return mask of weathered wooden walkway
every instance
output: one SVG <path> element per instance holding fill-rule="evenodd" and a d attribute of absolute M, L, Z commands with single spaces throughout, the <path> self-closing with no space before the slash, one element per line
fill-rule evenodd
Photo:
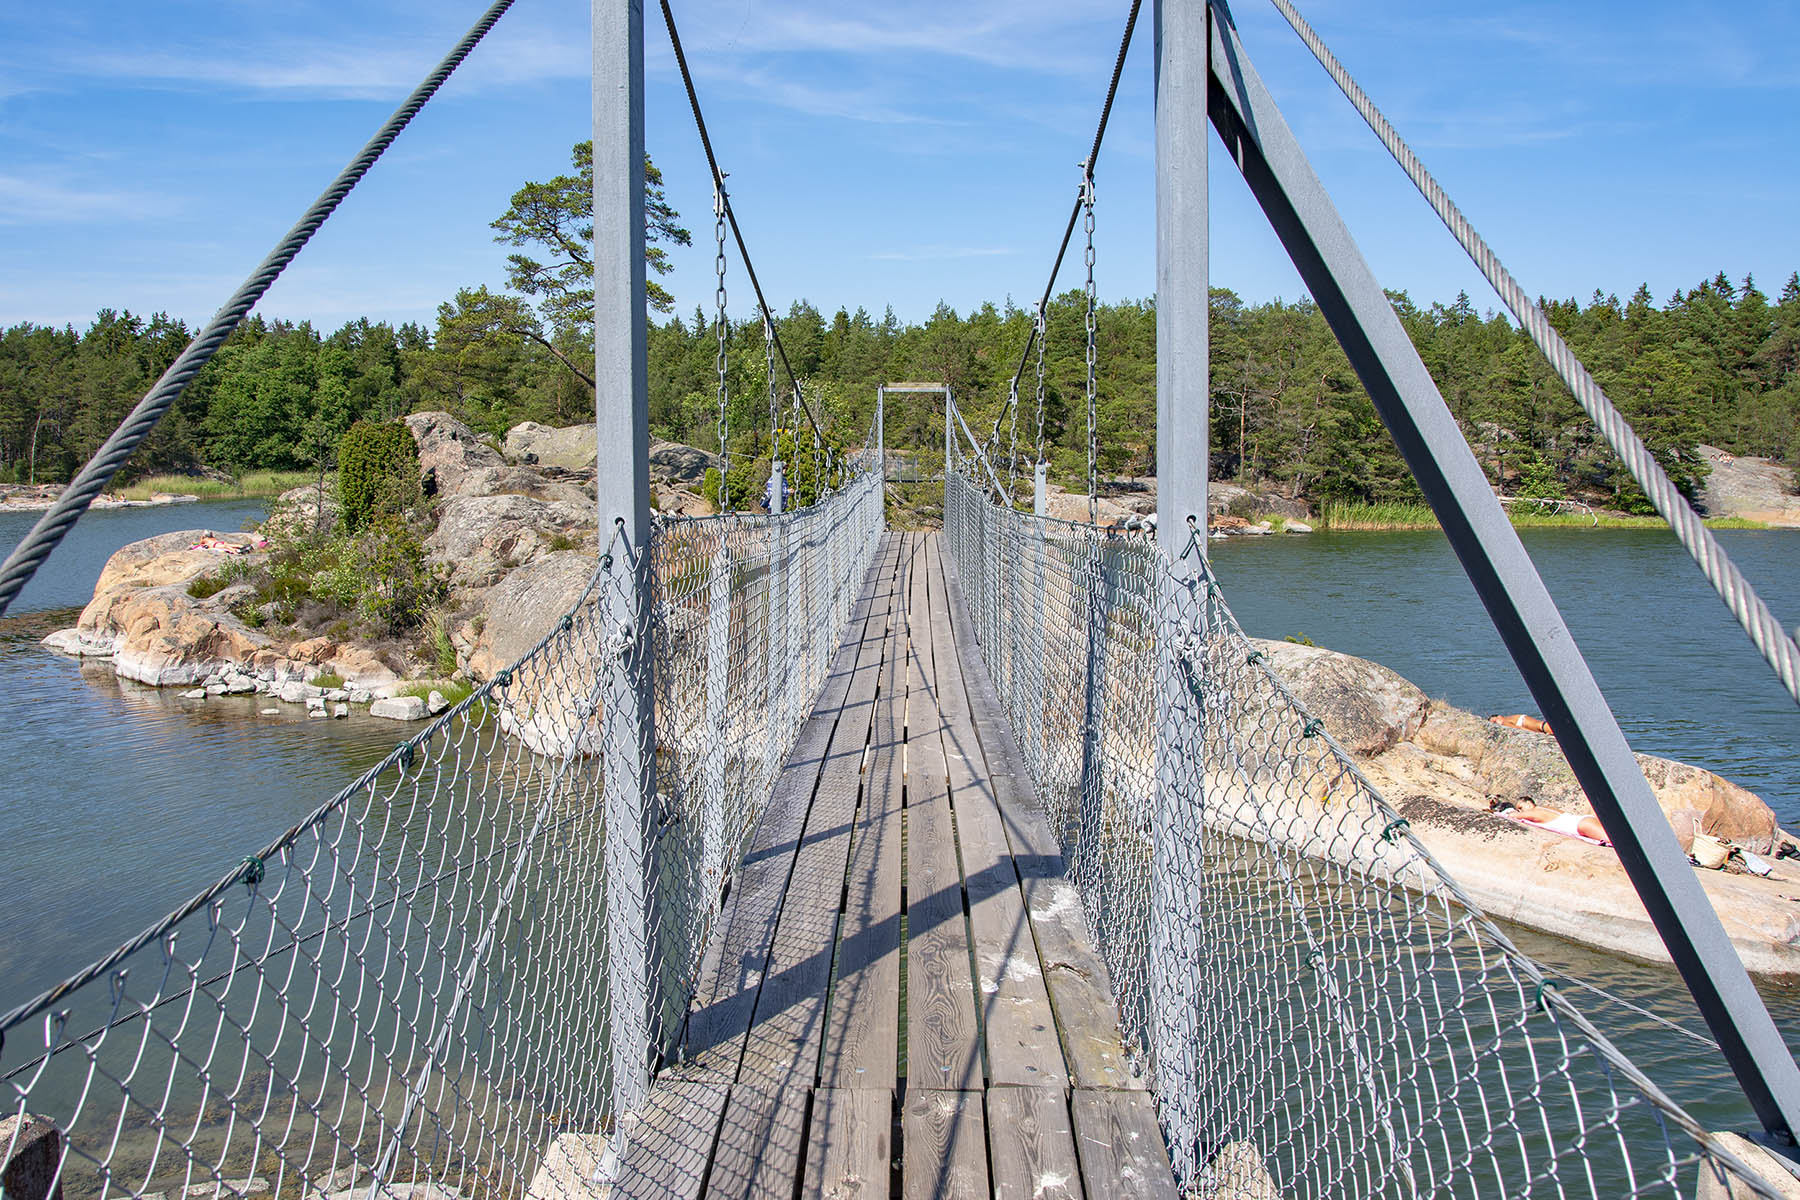
<path fill-rule="evenodd" d="M 1053 835 L 1017 764 L 1017 750 L 948 588 L 937 535 L 886 535 L 829 678 L 780 778 L 709 948 L 677 1063 L 665 1069 L 632 1136 L 617 1196 L 1174 1197 L 1175 1191 L 1150 1098 L 1124 1067 L 1106 969 L 1092 947 Z"/>

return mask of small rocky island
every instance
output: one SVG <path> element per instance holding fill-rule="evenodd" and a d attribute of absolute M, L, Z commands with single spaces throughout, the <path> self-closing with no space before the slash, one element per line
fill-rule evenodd
<path fill-rule="evenodd" d="M 1552 736 L 1510 727 L 1432 699 L 1406 679 L 1379 664 L 1311 645 L 1255 640 L 1271 668 L 1342 745 L 1443 867 L 1488 915 L 1633 958 L 1666 963 L 1668 955 L 1613 849 L 1491 813 L 1490 799 L 1527 799 L 1574 815 L 1594 812 Z M 1771 862 L 1770 875 L 1694 868 L 1748 970 L 1764 976 L 1800 977 L 1800 859 L 1775 857 L 1784 846 L 1800 846 L 1761 797 L 1714 773 L 1665 758 L 1636 755 L 1678 843 L 1688 851 L 1698 830 Z M 1312 807 L 1322 813 L 1330 798 Z"/>
<path fill-rule="evenodd" d="M 258 576 L 282 545 L 337 525 L 342 510 L 335 485 L 301 487 L 283 495 L 263 528 L 253 533 L 200 529 L 165 534 L 130 544 L 112 555 L 75 627 L 50 634 L 44 644 L 62 653 L 108 661 L 121 677 L 155 686 L 190 689 L 200 697 L 260 692 L 334 716 L 347 705 L 368 704 L 373 715 L 419 720 L 442 708 L 441 700 L 507 666 L 537 642 L 570 607 L 588 582 L 596 555 L 594 426 L 557 429 L 532 423 L 515 426 L 497 446 L 448 414 L 428 411 L 404 419 L 416 449 L 420 503 L 414 515 L 424 559 L 418 568 L 437 590 L 429 623 L 403 634 L 372 632 L 336 607 L 302 599 L 269 598 Z M 655 502 L 663 512 L 711 512 L 696 489 L 718 458 L 692 446 L 657 442 L 652 451 Z"/>

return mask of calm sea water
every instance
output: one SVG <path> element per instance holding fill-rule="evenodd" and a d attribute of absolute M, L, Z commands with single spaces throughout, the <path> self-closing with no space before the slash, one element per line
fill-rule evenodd
<path fill-rule="evenodd" d="M 1634 748 L 1712 769 L 1761 794 L 1791 828 L 1800 825 L 1800 712 L 1671 534 L 1660 530 L 1522 530 L 1524 541 Z M 1215 567 L 1233 610 L 1252 636 L 1278 638 L 1303 633 L 1319 645 L 1382 662 L 1433 696 L 1481 714 L 1538 711 L 1455 557 L 1441 533 L 1323 534 L 1212 542 Z M 1721 531 L 1716 535 L 1786 628 L 1800 622 L 1800 530 Z"/>
<path fill-rule="evenodd" d="M 127 542 L 180 529 L 235 531 L 264 515 L 263 502 L 226 501 L 154 508 L 95 511 L 83 518 L 0 623 L 0 912 L 0 1012 L 29 999 L 159 918 L 318 805 L 392 749 L 399 726 L 356 712 L 348 721 L 309 721 L 299 709 L 255 696 L 183 701 L 177 693 L 120 681 L 104 664 L 82 664 L 40 648 L 37 640 L 52 629 L 72 625 L 110 555 Z M 36 513 L 0 513 L 0 556 L 9 551 L 32 525 Z M 259 715 L 265 707 L 281 707 L 280 716 Z"/>
<path fill-rule="evenodd" d="M 362 717 L 328 722 L 261 716 L 262 698 L 189 702 L 42 651 L 35 639 L 74 618 L 66 609 L 85 602 L 108 555 L 125 542 L 179 528 L 235 529 L 262 512 L 259 504 L 223 503 L 95 513 L 83 521 L 15 611 L 33 615 L 0 619 L 0 909 L 0 1011 L 38 993 L 213 881 L 385 754 L 398 737 L 395 725 Z M 1529 530 L 1525 539 L 1635 746 L 1720 771 L 1764 795 L 1790 825 L 1800 820 L 1800 716 L 1670 537 L 1653 532 Z M 1303 632 L 1317 643 L 1385 662 L 1436 697 L 1481 712 L 1533 711 L 1532 703 L 1445 542 L 1436 534 L 1352 534 L 1215 543 L 1215 563 L 1230 600 L 1249 633 L 1272 638 Z M 1637 1014 L 1593 997 L 1585 1005 L 1612 1037 L 1676 1097 L 1714 1127 L 1748 1128 L 1753 1122 L 1716 1054 Z M 1514 936 L 1554 974 L 1591 981 L 1675 1022 L 1698 1028 L 1692 1005 L 1672 970 L 1633 963 L 1521 930 Z M 1724 532 L 1722 539 L 1784 620 L 1800 619 L 1800 532 Z M 1763 992 L 1791 1044 L 1800 1048 L 1800 990 L 1766 985 Z M 30 515 L 0 515 L 0 553 L 32 523 Z"/>
<path fill-rule="evenodd" d="M 1763 795 L 1789 829 L 1800 828 L 1800 713 L 1671 534 L 1660 531 L 1548 529 L 1520 533 L 1634 748 L 1712 769 Z M 1212 542 L 1215 567 L 1230 605 L 1249 634 L 1273 639 L 1303 633 L 1318 644 L 1385 663 L 1436 698 L 1482 714 L 1537 711 L 1449 545 L 1439 532 L 1325 534 Z M 1748 1129 L 1756 1124 L 1716 1052 L 1638 1014 L 1576 989 L 1571 993 L 1611 1037 L 1668 1092 L 1710 1127 Z M 1511 936 L 1554 975 L 1587 981 L 1689 1029 L 1704 1027 L 1673 968 L 1648 966 L 1515 927 Z M 1718 531 L 1719 539 L 1787 628 L 1800 621 L 1800 531 Z M 1800 986 L 1763 984 L 1758 987 L 1790 1046 L 1800 1053 Z"/>

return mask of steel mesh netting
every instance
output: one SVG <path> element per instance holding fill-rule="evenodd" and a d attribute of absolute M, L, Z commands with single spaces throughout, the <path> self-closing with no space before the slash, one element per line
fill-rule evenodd
<path fill-rule="evenodd" d="M 608 983 L 637 974 L 678 1013 L 724 879 L 819 684 L 882 525 L 879 479 L 864 473 L 810 508 L 782 516 L 660 520 L 634 570 L 598 573 L 580 602 L 536 648 L 211 888 L 91 967 L 0 1019 L 0 1162 L 13 1164 L 0 1196 L 226 1195 L 430 1198 L 556 1195 L 597 1168 L 620 1096 L 642 1095 L 642 1078 L 667 1028 L 652 1017 L 633 1032 L 651 1045 L 613 1044 Z M 652 826 L 663 853 L 619 859 L 603 824 L 604 705 L 621 675 L 607 665 L 630 641 L 608 587 L 635 587 L 650 597 L 659 783 Z M 618 908 L 631 893 L 653 895 L 647 933 L 609 939 L 609 892 Z M 619 862 L 653 862 L 650 877 L 613 883 Z"/>
<path fill-rule="evenodd" d="M 818 693 L 879 539 L 884 516 L 881 480 L 865 471 L 824 501 L 779 517 L 738 514 L 658 523 L 656 537 L 656 705 L 658 808 L 656 871 L 657 948 L 653 958 L 663 1037 L 676 1031 L 692 991 L 708 933 L 728 879 Z"/>
<path fill-rule="evenodd" d="M 1127 1048 L 1153 1088 L 1178 1179 L 1192 1194 L 1211 1197 L 1516 1196 L 1692 1195 L 1735 1173 L 1740 1194 L 1778 1195 L 1659 1090 L 1466 898 L 1340 747 L 1271 672 L 1236 622 L 1197 552 L 1174 564 L 1149 535 L 1036 517 L 993 503 L 963 472 L 949 473 L 945 533 L 970 620 L 1112 977 Z M 1158 763 L 1159 724 L 1172 750 Z"/>

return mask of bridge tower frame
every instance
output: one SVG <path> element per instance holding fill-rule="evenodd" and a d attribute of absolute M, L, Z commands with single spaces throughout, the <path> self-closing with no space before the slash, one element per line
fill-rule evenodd
<path fill-rule="evenodd" d="M 1198 493 L 1199 545 L 1204 554 L 1206 403 L 1204 346 L 1205 208 L 1203 123 L 1195 119 L 1190 80 L 1205 78 L 1205 111 L 1363 383 L 1588 797 L 1696 1004 L 1762 1125 L 1764 1143 L 1793 1156 L 1800 1125 L 1800 1068 L 1789 1051 L 1666 820 L 1603 694 L 1446 404 L 1348 229 L 1244 50 L 1226 0 L 1157 0 L 1159 538 L 1174 557 L 1187 545 L 1185 517 Z M 1165 724 L 1159 734 L 1159 756 L 1179 753 Z M 1199 326 L 1187 312 L 1198 273 Z M 1206 50 L 1195 48 L 1196 26 L 1206 25 Z M 1184 836 L 1159 820 L 1158 838 Z M 1203 184 L 1191 191 L 1196 162 Z M 1164 352 L 1183 356 L 1165 365 Z"/>

